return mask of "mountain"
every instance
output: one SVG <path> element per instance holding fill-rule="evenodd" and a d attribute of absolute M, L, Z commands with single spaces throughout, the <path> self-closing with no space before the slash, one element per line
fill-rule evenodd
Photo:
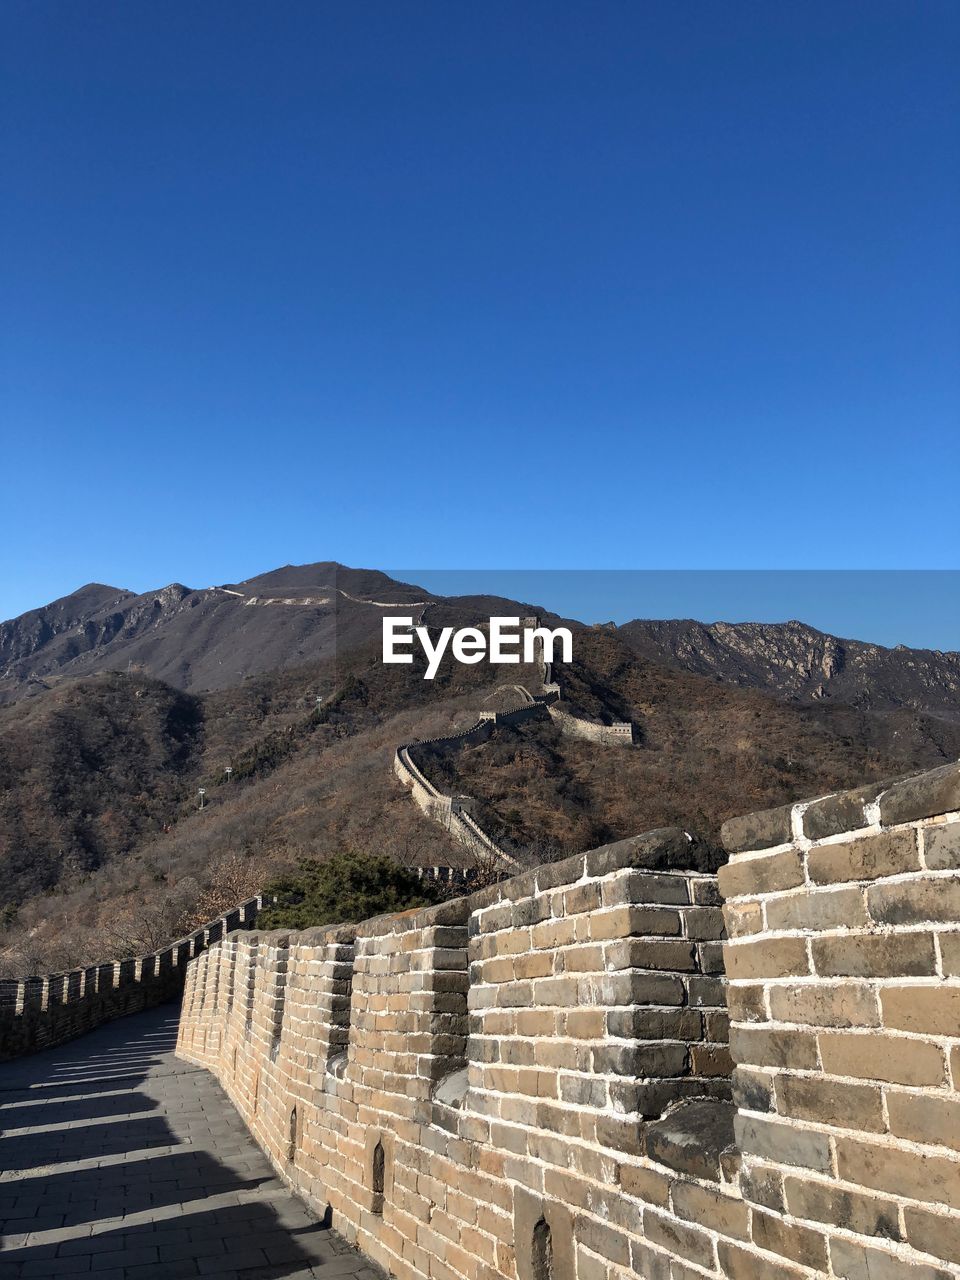
<path fill-rule="evenodd" d="M 475 625 L 493 614 L 552 617 L 535 606 L 490 596 L 438 597 L 375 572 L 326 563 L 283 568 L 236 583 L 196 591 L 177 585 L 140 595 L 96 583 L 0 628 L 0 860 L 0 973 L 25 973 L 91 963 L 124 947 L 150 949 L 213 901 L 243 896 L 292 860 L 347 849 L 375 849 L 412 866 L 465 865 L 470 854 L 418 809 L 392 772 L 397 744 L 449 737 L 512 695 L 497 690 L 514 681 L 539 690 L 539 669 L 458 664 L 447 654 L 434 681 L 424 681 L 422 654 L 412 666 L 384 666 L 380 657 L 380 618 L 401 608 L 430 627 Z M 934 765 L 960 756 L 956 655 L 883 648 L 823 635 L 796 622 L 773 626 L 638 621 L 619 627 L 575 624 L 574 660 L 559 670 L 564 709 L 592 721 L 631 720 L 636 745 L 610 747 L 568 736 L 546 715 L 512 727 L 500 724 L 488 742 L 417 748 L 419 764 L 439 787 L 473 798 L 481 825 L 524 857 L 554 857 L 657 826 L 680 823 L 697 836 L 710 858 L 721 823 L 732 815 Z"/>
<path fill-rule="evenodd" d="M 639 656 L 680 670 L 712 677 L 728 684 L 767 691 L 779 698 L 802 704 L 833 702 L 883 714 L 904 709 L 960 723 L 960 653 L 887 647 L 828 635 L 798 621 L 777 624 L 635 620 L 616 629 Z"/>
<path fill-rule="evenodd" d="M 413 610 L 435 597 L 374 571 L 350 569 L 332 562 L 286 567 L 239 582 L 195 590 L 178 583 L 141 594 L 93 583 L 66 597 L 0 625 L 0 702 L 10 702 L 54 685 L 63 678 L 112 671 L 142 672 L 185 691 L 222 689 L 252 675 L 318 660 L 379 634 L 381 616 L 397 609 Z"/>

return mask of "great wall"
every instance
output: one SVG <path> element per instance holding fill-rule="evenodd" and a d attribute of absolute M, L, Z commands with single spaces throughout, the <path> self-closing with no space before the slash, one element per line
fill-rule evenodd
<path fill-rule="evenodd" d="M 656 869 L 675 860 L 682 831 L 655 832 L 543 867 L 430 910 L 304 933 L 234 933 L 189 964 L 177 1052 L 214 1073 L 278 1172 L 349 1241 L 402 1280 L 619 1280 L 638 1275 L 650 1280 L 787 1280 L 824 1275 L 849 1280 L 942 1280 L 960 1273 L 960 765 L 732 821 L 723 829 L 730 860 L 717 877 Z"/>
<path fill-rule="evenodd" d="M 181 1060 L 212 1073 L 280 1177 L 320 1219 L 398 1280 L 812 1280 L 960 1280 L 960 764 L 732 820 L 722 829 L 729 860 L 716 876 L 681 870 L 690 838 L 678 829 L 652 832 L 530 870 L 428 910 L 301 932 L 255 930 L 258 898 L 152 957 L 0 986 L 0 1028 L 7 1057 L 59 1042 L 105 1020 L 172 997 L 184 983 L 176 1052 Z M 414 743 L 398 748 L 394 768 L 424 811 L 469 842 L 486 840 L 464 801 L 434 788 L 411 754 Z M 447 743 L 484 740 L 498 723 L 548 713 L 558 689 L 545 668 L 541 691 L 510 712 L 489 712 Z"/>
<path fill-rule="evenodd" d="M 429 817 L 440 824 L 483 863 L 489 861 L 504 869 L 517 868 L 518 860 L 512 852 L 499 845 L 478 823 L 473 812 L 474 801 L 468 796 L 443 793 L 426 775 L 414 758 L 414 750 L 429 746 L 454 750 L 465 745 L 486 742 L 498 725 L 509 725 L 547 716 L 557 724 L 562 733 L 604 746 L 633 745 L 635 728 L 628 722 L 615 722 L 609 725 L 588 720 L 560 705 L 562 696 L 559 674 L 545 658 L 542 640 L 537 640 L 539 692 L 533 693 L 520 684 L 502 685 L 495 692 L 513 692 L 520 700 L 520 705 L 505 711 L 481 711 L 477 721 L 455 734 L 410 742 L 399 746 L 394 756 L 394 772 L 403 785 L 409 789 L 416 804 Z M 451 868 L 433 868 L 436 878 L 469 883 L 469 876 L 459 875 Z M 520 619 L 522 628 L 539 628 L 537 616 Z"/>

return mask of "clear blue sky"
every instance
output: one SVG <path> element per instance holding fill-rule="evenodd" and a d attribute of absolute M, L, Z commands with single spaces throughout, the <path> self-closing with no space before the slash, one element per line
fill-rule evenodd
<path fill-rule="evenodd" d="M 960 9 L 953 0 L 852 3 L 587 2 L 384 3 L 7 0 L 0 10 L 0 257 L 2 263 L 0 618 L 95 580 L 143 589 L 177 579 L 195 586 L 237 579 L 282 563 L 329 558 L 366 565 L 700 568 L 957 567 L 960 261 L 958 156 Z"/>

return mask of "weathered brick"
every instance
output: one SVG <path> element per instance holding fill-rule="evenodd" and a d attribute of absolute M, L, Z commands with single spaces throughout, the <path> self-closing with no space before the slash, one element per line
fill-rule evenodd
<path fill-rule="evenodd" d="M 784 1191 L 787 1210 L 795 1217 L 834 1225 L 858 1234 L 895 1240 L 900 1239 L 898 1206 L 896 1201 L 865 1193 L 848 1190 L 829 1183 L 811 1181 L 788 1175 L 784 1180 Z"/>
<path fill-rule="evenodd" d="M 863 977 L 925 976 L 936 973 L 936 953 L 932 935 L 915 933 L 891 935 L 848 935 L 817 937 L 812 939 L 811 947 L 815 971 L 820 975 L 828 977 L 856 976 Z"/>
<path fill-rule="evenodd" d="M 952 877 L 937 876 L 907 881 L 899 881 L 871 886 L 868 895 L 868 908 L 873 919 L 882 924 L 897 925 L 924 924 L 930 922 L 943 922 L 954 923 L 960 920 L 960 876 Z"/>
<path fill-rule="evenodd" d="M 870 880 L 919 869 L 919 854 L 915 830 L 861 836 L 846 842 L 816 846 L 807 852 L 807 865 L 811 880 L 818 884 L 836 884 L 844 882 Z"/>
<path fill-rule="evenodd" d="M 680 914 L 675 910 L 664 907 L 634 906 L 617 907 L 590 915 L 590 938 L 602 940 L 621 938 L 656 936 L 678 936 L 681 931 Z"/>
<path fill-rule="evenodd" d="M 803 1130 L 794 1125 L 763 1117 L 738 1115 L 734 1120 L 738 1143 L 743 1154 L 770 1160 L 774 1163 L 799 1166 L 821 1173 L 831 1172 L 830 1139 L 824 1134 Z"/>
<path fill-rule="evenodd" d="M 777 1262 L 768 1255 L 760 1254 L 750 1247 L 721 1240 L 718 1243 L 718 1255 L 723 1275 L 730 1280 L 806 1280 L 808 1273 L 787 1262 Z"/>
<path fill-rule="evenodd" d="M 792 832 L 792 806 L 784 806 L 776 809 L 762 811 L 728 820 L 721 826 L 721 840 L 725 849 L 731 853 L 759 850 L 790 842 Z M 727 892 L 721 884 L 721 892 L 727 897 Z"/>
<path fill-rule="evenodd" d="M 732 1076 L 732 1095 L 734 1103 L 742 1110 L 769 1112 L 773 1110 L 773 1077 L 765 1072 L 751 1070 L 745 1067 L 736 1066 Z"/>
<path fill-rule="evenodd" d="M 838 889 L 805 890 L 768 900 L 766 907 L 767 928 L 771 930 L 823 930 L 845 927 L 855 928 L 867 924 L 867 914 L 862 891 L 856 885 Z"/>
<path fill-rule="evenodd" d="M 820 1053 L 824 1071 L 829 1074 L 915 1086 L 942 1085 L 945 1079 L 943 1054 L 940 1048 L 927 1042 L 900 1037 L 883 1036 L 878 1033 L 838 1033 L 821 1033 L 819 1039 Z"/>
<path fill-rule="evenodd" d="M 678 1182 L 673 1192 L 673 1209 L 681 1217 L 727 1236 L 742 1240 L 749 1239 L 749 1213 L 746 1203 L 728 1193 L 711 1189 L 689 1182 Z"/>
<path fill-rule="evenodd" d="M 776 1080 L 776 1109 L 781 1115 L 859 1131 L 883 1132 L 885 1128 L 880 1088 L 871 1086 L 852 1084 L 824 1078 L 781 1075 Z"/>
<path fill-rule="evenodd" d="M 696 969 L 696 958 L 693 945 L 683 940 L 638 938 L 627 941 L 612 944 L 607 947 L 605 958 L 607 970 L 631 968 L 680 972 Z"/>
<path fill-rule="evenodd" d="M 733 1026 L 730 1037 L 730 1050 L 736 1063 L 748 1063 L 770 1067 L 782 1067 L 796 1069 L 816 1069 L 818 1065 L 817 1041 L 814 1033 L 787 1029 L 771 1029 L 759 1027 Z"/>
<path fill-rule="evenodd" d="M 887 1091 L 887 1101 L 891 1134 L 914 1142 L 948 1147 L 960 1152 L 960 1096 L 948 1097 L 936 1097 Z"/>
<path fill-rule="evenodd" d="M 776 854 L 732 861 L 721 867 L 718 872 L 718 885 L 723 899 L 761 895 L 793 888 L 804 883 L 803 860 L 799 849 L 789 849 Z"/>
<path fill-rule="evenodd" d="M 712 1239 L 706 1232 L 694 1226 L 680 1222 L 648 1207 L 643 1214 L 643 1234 L 651 1243 L 659 1245 L 673 1254 L 702 1266 L 712 1268 L 714 1255 Z"/>
<path fill-rule="evenodd" d="M 620 1167 L 620 1184 L 625 1192 L 647 1203 L 665 1207 L 669 1202 L 670 1190 L 673 1179 L 664 1172 L 656 1169 L 626 1165 Z"/>
<path fill-rule="evenodd" d="M 921 1155 L 901 1147 L 893 1159 L 889 1145 L 865 1142 L 852 1138 L 838 1137 L 837 1142 L 838 1173 L 842 1179 L 860 1186 L 924 1203 L 942 1204 L 954 1209 L 960 1208 L 960 1163 L 955 1159 L 931 1155 Z"/>
<path fill-rule="evenodd" d="M 752 1226 L 753 1241 L 759 1247 L 807 1267 L 825 1272 L 827 1267 L 827 1254 L 826 1237 L 820 1232 L 810 1228 L 787 1222 L 778 1216 L 758 1210 L 753 1213 Z"/>
<path fill-rule="evenodd" d="M 805 836 L 812 840 L 818 840 L 866 826 L 865 805 L 874 801 L 886 784 L 882 783 L 873 783 L 864 787 L 835 794 L 809 804 L 803 814 L 802 823 Z"/>
<path fill-rule="evenodd" d="M 737 984 L 730 987 L 728 994 L 728 1005 L 731 1019 L 738 1022 L 762 1022 L 768 1020 L 764 999 L 764 987 L 760 984 L 753 986 Z M 782 1019 L 789 1021 L 803 1021 L 803 1019 Z"/>
<path fill-rule="evenodd" d="M 686 905 L 690 899 L 687 877 L 630 870 L 627 874 L 619 874 L 601 884 L 601 899 L 604 907 L 641 904 Z"/>
<path fill-rule="evenodd" d="M 941 1268 L 922 1262 L 911 1262 L 896 1254 L 836 1238 L 830 1241 L 831 1261 L 834 1275 L 844 1280 L 951 1280 L 950 1274 Z"/>
<path fill-rule="evenodd" d="M 960 822 L 931 826 L 923 831 L 924 859 L 927 867 L 932 870 L 960 869 Z"/>
<path fill-rule="evenodd" d="M 901 986 L 881 990 L 881 1006 L 883 1022 L 886 1027 L 931 1035 L 950 1036 L 960 1035 L 960 984 L 946 984 L 941 982 L 934 986 Z"/>
<path fill-rule="evenodd" d="M 960 1264 L 960 1220 L 955 1216 L 950 1217 L 924 1209 L 907 1206 L 904 1215 L 907 1240 L 914 1249 L 955 1264 Z"/>
<path fill-rule="evenodd" d="M 777 1021 L 823 1026 L 844 1027 L 879 1026 L 879 1006 L 876 991 L 862 984 L 846 983 L 826 983 L 818 981 L 798 984 L 779 984 L 771 987 L 769 996 L 772 1018 Z"/>
<path fill-rule="evenodd" d="M 764 927 L 762 907 L 758 901 L 745 900 L 740 902 L 732 902 L 725 905 L 723 912 L 726 923 L 726 930 L 729 937 L 734 939 L 761 932 Z"/>
<path fill-rule="evenodd" d="M 960 977 L 960 931 L 944 932 L 937 935 L 944 975 L 948 977 Z"/>
<path fill-rule="evenodd" d="M 802 938 L 788 938 L 768 939 L 764 938 L 756 941 L 728 943 L 724 947 L 724 958 L 727 977 L 732 980 L 746 980 L 795 976 L 809 973 L 809 966 L 806 941 Z"/>
<path fill-rule="evenodd" d="M 951 764 L 895 783 L 880 796 L 880 819 L 883 825 L 891 826 L 960 810 L 960 765 Z"/>

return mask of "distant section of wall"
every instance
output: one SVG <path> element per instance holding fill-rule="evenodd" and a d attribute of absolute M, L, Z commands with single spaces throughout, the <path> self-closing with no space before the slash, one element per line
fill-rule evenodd
<path fill-rule="evenodd" d="M 23 979 L 0 980 L 0 1060 L 6 1060 L 71 1040 L 104 1022 L 174 999 L 182 989 L 186 963 L 233 929 L 252 926 L 262 905 L 262 897 L 250 899 L 216 921 L 212 921 L 185 938 L 147 956 L 114 961 L 62 974 Z"/>
<path fill-rule="evenodd" d="M 714 878 L 663 869 L 682 864 L 684 834 L 659 831 L 544 867 L 432 910 L 301 934 L 237 934 L 190 964 L 178 1052 L 215 1072 L 279 1171 L 348 1237 L 402 1280 L 809 1280 L 960 1280 L 960 765 L 910 779 L 739 819 L 723 830 L 732 861 L 722 870 L 725 981 L 719 956 L 723 927 Z M 733 1018 L 727 1055 L 725 993 Z"/>
<path fill-rule="evenodd" d="M 404 744 L 397 748 L 394 760 L 394 772 L 401 782 L 409 788 L 415 801 L 422 811 L 445 828 L 462 844 L 483 859 L 491 858 L 506 868 L 515 868 L 517 864 L 513 855 L 502 849 L 476 821 L 469 809 L 473 802 L 469 796 L 453 796 L 439 790 L 421 770 L 413 755 L 415 748 L 427 746 L 454 747 L 485 742 L 498 725 L 517 723 L 543 715 L 540 702 L 531 701 L 513 710 L 504 712 L 481 712 L 477 722 L 457 734 Z"/>
<path fill-rule="evenodd" d="M 632 745 L 634 738 L 633 724 L 629 722 L 615 722 L 608 725 L 584 719 L 573 715 L 557 704 L 552 704 L 547 707 L 550 716 L 564 734 L 606 746 L 617 745 Z"/>

